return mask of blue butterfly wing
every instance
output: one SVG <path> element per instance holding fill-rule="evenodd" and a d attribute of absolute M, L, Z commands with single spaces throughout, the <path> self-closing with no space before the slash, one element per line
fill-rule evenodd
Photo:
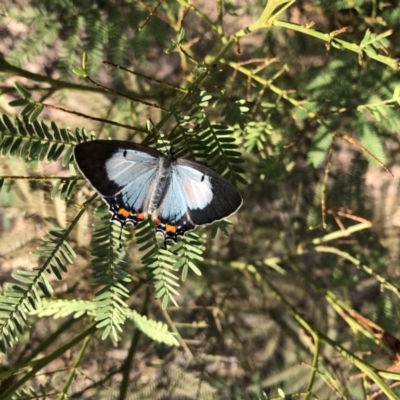
<path fill-rule="evenodd" d="M 176 241 L 178 237 L 200 225 L 205 225 L 223 219 L 236 212 L 242 204 L 242 199 L 239 193 L 231 183 L 206 166 L 186 159 L 175 159 L 170 152 L 165 156 L 156 150 L 148 147 L 129 142 L 97 140 L 76 145 L 74 152 L 75 160 L 82 174 L 101 195 L 108 205 L 113 218 L 122 224 L 135 223 L 145 218 L 147 213 L 151 213 L 156 224 L 156 230 L 164 235 L 165 239 Z"/>
<path fill-rule="evenodd" d="M 157 209 L 154 213 L 157 226 L 157 231 L 162 233 L 166 238 L 176 241 L 178 236 L 182 236 L 186 232 L 193 229 L 199 225 L 206 225 L 230 216 L 238 210 L 243 202 L 239 193 L 231 183 L 217 173 L 201 164 L 185 159 L 178 159 L 173 163 L 163 197 Z"/>
<path fill-rule="evenodd" d="M 159 159 L 162 155 L 156 150 L 129 142 L 117 141 L 105 141 L 99 140 L 80 144 L 75 147 L 75 160 L 81 172 L 90 183 L 102 196 L 109 206 L 113 218 L 124 224 L 131 223 L 136 224 L 140 220 L 144 219 L 148 210 L 149 201 L 156 184 L 159 165 Z"/>

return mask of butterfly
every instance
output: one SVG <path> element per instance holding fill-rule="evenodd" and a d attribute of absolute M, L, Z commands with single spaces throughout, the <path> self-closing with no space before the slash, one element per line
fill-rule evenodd
<path fill-rule="evenodd" d="M 199 226 L 213 223 L 234 214 L 242 204 L 242 197 L 234 186 L 227 180 L 209 168 L 199 163 L 186 159 L 176 158 L 172 150 L 162 153 L 155 149 L 143 145 L 125 141 L 107 140 L 95 140 L 76 145 L 74 149 L 75 161 L 80 171 L 108 205 L 112 220 L 117 220 L 121 225 L 136 224 L 151 215 L 156 227 L 156 233 L 163 235 L 165 243 L 168 239 L 176 243 L 179 237 Z"/>

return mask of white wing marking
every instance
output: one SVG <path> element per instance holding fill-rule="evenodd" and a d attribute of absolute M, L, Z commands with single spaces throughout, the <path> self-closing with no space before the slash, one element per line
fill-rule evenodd
<path fill-rule="evenodd" d="M 126 150 L 121 149 L 113 154 L 113 155 L 106 163 L 106 171 L 109 179 L 121 186 L 125 186 L 133 179 L 137 176 L 140 176 L 152 169 L 157 167 L 158 163 L 158 159 L 145 153 L 133 150 Z M 126 151 L 126 157 L 124 157 L 124 152 Z"/>
<path fill-rule="evenodd" d="M 173 223 L 179 220 L 183 215 L 187 213 L 187 209 L 195 210 L 196 209 L 204 209 L 207 205 L 211 203 L 213 196 L 210 178 L 199 171 L 191 167 L 179 165 L 175 165 L 171 167 L 170 182 L 166 192 L 156 212 L 160 218 L 169 222 Z"/>
<path fill-rule="evenodd" d="M 159 163 L 158 159 L 146 153 L 133 150 L 127 150 L 121 149 L 114 154 L 106 163 L 106 170 L 108 178 L 123 188 L 122 191 L 122 198 L 124 202 L 129 208 L 143 211 L 147 211 L 147 206 L 157 180 L 158 169 Z M 126 157 L 124 155 L 126 150 Z"/>

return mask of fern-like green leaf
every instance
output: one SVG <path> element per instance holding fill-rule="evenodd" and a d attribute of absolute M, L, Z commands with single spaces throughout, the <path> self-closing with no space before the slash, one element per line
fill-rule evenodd
<path fill-rule="evenodd" d="M 182 269 L 181 277 L 182 281 L 185 281 L 187 277 L 190 270 L 196 274 L 197 276 L 201 276 L 201 272 L 195 263 L 204 261 L 202 254 L 204 246 L 199 237 L 196 233 L 190 232 L 180 239 L 178 243 L 168 249 L 170 252 L 176 255 L 176 261 L 174 265 L 174 269 L 177 270 Z"/>
<path fill-rule="evenodd" d="M 328 150 L 332 142 L 332 136 L 326 126 L 320 126 L 318 129 L 316 134 L 313 138 L 311 147 L 308 153 L 308 162 L 314 166 L 314 167 L 318 167 L 321 163 L 327 156 Z"/>
<path fill-rule="evenodd" d="M 63 152 L 65 151 L 62 163 L 65 166 L 72 161 L 73 146 L 79 141 L 88 140 L 89 136 L 86 131 L 77 129 L 74 135 L 70 130 L 64 129 L 59 129 L 53 121 L 51 125 L 53 132 L 50 129 L 43 121 L 40 123 L 36 120 L 14 117 L 13 123 L 7 115 L 3 115 L 0 119 L 0 150 L 3 156 L 15 156 L 19 151 L 19 157 L 27 161 L 43 161 L 46 159 L 50 162 L 58 160 Z"/>
<path fill-rule="evenodd" d="M 259 169 L 262 179 L 267 180 L 272 180 L 276 181 L 280 179 L 281 173 L 281 167 L 279 162 L 276 158 L 276 157 L 271 156 L 266 159 L 262 160 L 259 166 Z"/>
<path fill-rule="evenodd" d="M 380 162 L 385 163 L 386 161 L 386 157 L 383 140 L 378 131 L 370 124 L 365 120 L 360 124 L 362 128 L 360 135 L 360 142 L 374 157 L 371 157 L 368 153 L 364 152 L 365 157 L 371 162 L 377 165 L 377 160 L 373 159 L 376 157 Z"/>
<path fill-rule="evenodd" d="M 246 105 L 246 101 L 243 99 L 239 100 L 232 102 L 227 100 L 225 106 L 221 112 L 221 116 L 224 117 L 225 122 L 229 125 L 232 126 L 238 125 L 242 131 L 244 130 L 248 121 L 249 121 L 250 117 L 247 113 L 248 113 L 249 109 Z"/>
<path fill-rule="evenodd" d="M 104 204 L 99 210 L 97 214 L 100 218 L 96 224 L 92 239 L 93 247 L 92 258 L 93 256 L 93 284 L 102 287 L 95 295 L 94 301 L 95 305 L 94 315 L 98 328 L 103 328 L 102 338 L 104 339 L 111 335 L 114 341 L 118 341 L 118 332 L 122 331 L 121 327 L 125 322 L 127 306 L 124 299 L 129 297 L 129 292 L 125 285 L 131 281 L 130 274 L 125 270 L 130 267 L 125 253 L 120 247 L 120 236 L 121 228 L 119 224 L 110 223 L 108 209 Z M 128 234 L 123 229 L 121 235 L 121 240 Z"/>
<path fill-rule="evenodd" d="M 72 315 L 74 318 L 78 318 L 85 314 L 93 314 L 96 307 L 94 301 L 70 299 L 72 300 L 58 299 L 43 299 L 41 304 L 34 310 L 29 313 L 32 315 L 37 315 L 41 317 L 47 317 L 51 316 L 55 319 L 62 318 Z"/>
<path fill-rule="evenodd" d="M 58 228 L 53 228 L 43 239 L 43 245 L 39 246 L 33 254 L 43 259 L 44 261 L 41 267 L 34 271 L 27 271 L 21 270 L 16 272 L 12 275 L 16 283 L 9 284 L 10 288 L 5 290 L 4 294 L 0 299 L 0 347 L 1 351 L 5 352 L 7 346 L 12 346 L 13 341 L 17 340 L 18 334 L 22 334 L 29 324 L 26 314 L 32 311 L 40 306 L 42 296 L 51 297 L 53 292 L 52 288 L 45 274 L 49 269 L 53 271 L 57 277 L 62 276 L 58 269 L 65 271 L 66 265 L 72 264 L 75 253 L 67 241 L 69 231 Z"/>
<path fill-rule="evenodd" d="M 95 317 L 98 312 L 98 307 L 97 300 L 92 301 L 84 300 L 44 299 L 38 309 L 30 311 L 30 315 L 37 315 L 41 317 L 53 317 L 54 319 L 63 318 L 72 315 L 75 319 L 87 314 Z M 142 316 L 125 305 L 121 307 L 124 317 L 130 320 L 134 324 L 136 328 L 155 341 L 172 346 L 178 346 L 179 344 L 174 334 L 168 331 L 168 327 L 163 323 L 148 319 L 146 316 Z M 113 331 L 106 319 L 103 326 L 105 332 L 113 335 Z"/>
<path fill-rule="evenodd" d="M 154 233 L 154 228 L 152 227 L 152 223 L 149 219 L 140 224 L 136 232 L 137 243 L 142 246 L 138 249 L 146 254 L 144 254 L 141 259 L 141 263 L 148 269 L 148 279 L 153 285 L 155 292 L 155 297 L 161 300 L 163 308 L 166 308 L 170 300 L 177 307 L 177 303 L 174 297 L 175 296 L 179 295 L 175 287 L 179 287 L 177 280 L 178 279 L 174 273 L 174 266 L 176 262 L 176 255 L 174 254 L 166 248 L 160 248 Z"/>
<path fill-rule="evenodd" d="M 165 324 L 151 320 L 144 316 L 139 315 L 136 311 L 128 309 L 126 313 L 127 318 L 133 322 L 136 327 L 146 335 L 157 342 L 166 344 L 172 346 L 179 346 L 179 343 L 176 338 L 175 335 L 168 331 L 168 327 Z"/>

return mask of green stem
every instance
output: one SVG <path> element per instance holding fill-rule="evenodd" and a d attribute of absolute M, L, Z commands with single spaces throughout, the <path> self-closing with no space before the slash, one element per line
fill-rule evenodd
<path fill-rule="evenodd" d="M 320 349 L 320 340 L 319 338 L 316 334 L 313 338 L 314 342 L 313 359 L 312 366 L 312 370 L 306 390 L 306 393 L 305 400 L 308 400 L 312 395 L 312 390 L 315 380 L 316 375 L 318 370 L 318 366 Z"/>
<path fill-rule="evenodd" d="M 348 237 L 352 235 L 354 233 L 362 230 L 371 228 L 372 224 L 368 222 L 364 222 L 354 225 L 353 225 L 343 230 L 339 230 L 328 234 L 320 238 L 313 239 L 312 242 L 313 245 L 318 245 L 323 244 L 329 241 L 336 240 L 344 237 Z"/>
<path fill-rule="evenodd" d="M 5 59 L 0 57 L 0 75 L 1 73 L 13 76 L 19 76 L 37 82 L 45 83 L 50 85 L 53 90 L 69 89 L 84 92 L 91 92 L 103 94 L 107 94 L 107 92 L 102 88 L 94 86 L 88 86 L 65 81 L 59 80 L 54 79 L 50 77 L 34 73 L 12 65 L 13 64 L 8 63 Z M 125 94 L 132 97 L 139 96 L 139 94 L 129 91 L 128 90 Z M 8 91 L 12 89 L 8 87 L 1 87 L 1 91 Z M 37 86 L 36 90 L 48 90 L 48 88 L 38 87 Z M 116 95 L 115 93 L 111 93 L 112 95 Z M 143 95 L 140 96 L 143 98 Z"/>
<path fill-rule="evenodd" d="M 281 27 L 303 33 L 321 40 L 330 45 L 331 44 L 337 47 L 345 49 L 351 51 L 355 53 L 359 56 L 366 55 L 370 58 L 375 60 L 388 66 L 396 70 L 400 70 L 400 63 L 398 60 L 382 55 L 363 47 L 359 44 L 353 43 L 337 38 L 334 33 L 326 33 L 310 28 L 312 27 L 297 24 L 290 22 L 283 21 L 279 20 L 275 20 L 271 22 L 274 26 Z"/>
<path fill-rule="evenodd" d="M 324 246 L 316 246 L 315 251 L 319 252 L 330 253 L 335 254 L 349 261 L 359 269 L 374 277 L 383 287 L 391 291 L 400 299 L 400 289 L 391 283 L 387 281 L 387 279 L 381 275 L 377 273 L 370 267 L 361 263 L 360 261 L 346 252 L 340 250 L 334 247 Z"/>
<path fill-rule="evenodd" d="M 38 82 L 46 83 L 57 90 L 62 89 L 72 89 L 82 91 L 89 91 L 93 92 L 104 93 L 104 91 L 94 87 L 86 86 L 65 81 L 57 80 L 50 77 L 30 72 L 21 68 L 14 66 L 10 64 L 4 59 L 0 58 L 0 73 L 8 74 L 14 76 L 19 76 Z"/>
<path fill-rule="evenodd" d="M 86 350 L 89 343 L 92 338 L 92 334 L 85 337 L 77 358 L 72 368 L 71 368 L 69 373 L 62 390 L 59 394 L 58 396 L 58 400 L 63 400 L 68 398 L 67 392 L 75 377 L 78 367 L 81 363 Z"/>

